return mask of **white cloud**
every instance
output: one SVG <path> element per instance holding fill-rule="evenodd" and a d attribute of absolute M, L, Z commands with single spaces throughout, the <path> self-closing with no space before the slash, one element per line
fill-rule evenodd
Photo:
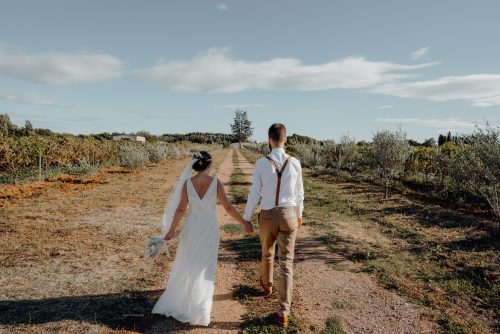
<path fill-rule="evenodd" d="M 217 4 L 217 6 L 216 6 L 218 10 L 224 11 L 229 10 L 229 9 L 228 5 L 224 3 L 219 3 L 221 4 Z"/>
<path fill-rule="evenodd" d="M 392 105 L 380 105 L 382 106 L 378 106 L 377 109 L 380 110 L 387 109 L 391 109 L 395 107 Z"/>
<path fill-rule="evenodd" d="M 141 77 L 147 80 L 161 82 L 174 91 L 222 93 L 232 93 L 253 90 L 285 90 L 308 91 L 328 90 L 337 88 L 354 89 L 366 88 L 414 76 L 408 73 L 400 73 L 434 65 L 436 63 L 429 63 L 414 65 L 403 65 L 387 62 L 381 62 L 369 61 L 362 57 L 354 56 L 317 65 L 305 65 L 300 60 L 293 58 L 278 58 L 257 62 L 231 59 L 228 48 L 213 48 L 187 61 L 180 61 L 162 62 L 150 68 L 138 72 Z"/>
<path fill-rule="evenodd" d="M 417 60 L 421 58 L 425 55 L 427 54 L 430 49 L 429 47 L 424 47 L 415 51 L 410 54 L 410 59 L 415 60 Z"/>
<path fill-rule="evenodd" d="M 496 74 L 475 74 L 473 75 L 444 77 L 432 80 L 412 82 L 401 82 L 384 84 L 370 90 L 373 92 L 401 97 L 420 98 L 436 101 L 464 100 L 475 106 L 482 107 L 500 105 L 500 75 Z"/>
<path fill-rule="evenodd" d="M 56 107 L 79 107 L 79 104 L 63 103 L 55 101 L 49 97 L 33 93 L 33 94 L 18 95 L 10 94 L 6 94 L 4 95 L 0 94 L 0 99 L 1 99 L 17 103 L 33 105 L 49 106 Z"/>
<path fill-rule="evenodd" d="M 262 108 L 267 107 L 266 105 L 262 104 L 227 104 L 223 105 L 217 105 L 213 107 L 215 108 L 222 109 L 220 108 L 229 109 L 247 109 Z"/>
<path fill-rule="evenodd" d="M 22 80 L 39 83 L 55 85 L 61 85 L 86 82 L 102 81 L 118 77 L 122 75 L 124 65 L 121 60 L 111 55 L 99 52 L 84 52 L 68 53 L 60 52 L 30 53 L 9 47 L 4 44 L 0 44 L 0 75 L 8 76 Z"/>
<path fill-rule="evenodd" d="M 422 118 L 378 118 L 373 120 L 374 122 L 387 123 L 407 124 L 423 126 L 428 127 L 441 129 L 458 128 L 470 128 L 475 127 L 476 124 L 469 122 L 465 121 L 460 118 L 448 118 L 442 119 L 430 118 L 426 119 Z"/>

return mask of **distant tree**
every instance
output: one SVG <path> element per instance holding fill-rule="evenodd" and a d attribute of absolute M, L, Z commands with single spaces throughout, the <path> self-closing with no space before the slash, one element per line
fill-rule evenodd
<path fill-rule="evenodd" d="M 431 137 L 431 138 L 425 140 L 422 144 L 422 146 L 429 147 L 435 147 L 437 144 L 434 138 Z"/>
<path fill-rule="evenodd" d="M 3 114 L 1 115 L 0 116 L 0 135 L 4 136 L 8 136 L 9 135 L 9 131 L 11 124 L 12 124 L 8 115 L 7 114 Z"/>
<path fill-rule="evenodd" d="M 293 134 L 290 136 L 288 136 L 287 141 L 287 143 L 291 145 L 296 144 L 315 144 L 319 142 L 315 139 L 311 137 L 297 134 Z"/>
<path fill-rule="evenodd" d="M 22 135 L 21 131 L 22 132 L 25 132 L 19 130 L 18 126 L 12 123 L 8 114 L 2 114 L 4 115 L 0 115 L 0 135 L 16 137 Z"/>
<path fill-rule="evenodd" d="M 252 124 L 250 120 L 248 120 L 247 112 L 242 110 L 236 110 L 234 119 L 234 123 L 230 125 L 234 136 L 234 139 L 238 141 L 239 143 L 244 142 L 253 134 L 253 129 Z"/>
<path fill-rule="evenodd" d="M 101 140 L 112 140 L 112 135 L 110 133 L 106 132 L 101 132 L 103 133 L 95 134 L 90 135 L 96 139 Z"/>
<path fill-rule="evenodd" d="M 26 120 L 25 123 L 24 131 L 26 136 L 32 135 L 34 133 L 34 129 L 32 123 L 28 120 Z"/>
<path fill-rule="evenodd" d="M 442 146 L 446 141 L 446 137 L 444 135 L 440 134 L 438 137 L 438 146 Z"/>
<path fill-rule="evenodd" d="M 409 139 L 408 142 L 410 146 L 420 146 L 422 145 L 418 142 L 412 139 Z"/>
<path fill-rule="evenodd" d="M 34 130 L 36 134 L 43 136 L 49 136 L 55 134 L 49 129 L 37 128 Z"/>
<path fill-rule="evenodd" d="M 405 134 L 400 127 L 395 133 L 388 130 L 378 131 L 374 136 L 371 146 L 367 153 L 367 162 L 373 173 L 381 182 L 384 186 L 384 198 L 387 198 L 389 187 L 395 178 L 399 177 L 404 170 L 406 160 L 410 153 L 408 141 Z"/>

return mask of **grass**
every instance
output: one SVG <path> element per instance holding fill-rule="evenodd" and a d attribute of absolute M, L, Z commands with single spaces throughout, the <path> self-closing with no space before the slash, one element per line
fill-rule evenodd
<path fill-rule="evenodd" d="M 341 321 L 339 317 L 333 317 L 326 320 L 326 328 L 319 333 L 321 334 L 346 334 L 346 333 L 341 324 Z"/>
<path fill-rule="evenodd" d="M 227 233 L 231 235 L 241 235 L 243 231 L 242 227 L 240 224 L 236 224 L 233 223 L 229 224 L 223 225 L 223 230 Z"/>
<path fill-rule="evenodd" d="M 325 176 L 307 174 L 305 178 L 306 204 L 305 221 L 323 234 L 332 251 L 362 265 L 362 270 L 369 272 L 385 287 L 407 296 L 429 309 L 429 313 L 440 325 L 444 333 L 492 333 L 498 330 L 499 289 L 498 252 L 495 232 L 487 228 L 490 224 L 480 218 L 420 202 L 411 201 L 400 195 L 394 195 L 390 201 L 380 201 L 380 190 L 375 185 L 349 182 L 336 182 Z"/>

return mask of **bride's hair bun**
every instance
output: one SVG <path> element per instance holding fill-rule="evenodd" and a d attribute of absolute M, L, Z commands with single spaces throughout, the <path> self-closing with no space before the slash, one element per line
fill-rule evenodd
<path fill-rule="evenodd" d="M 198 160 L 193 164 L 193 169 L 198 172 L 205 170 L 209 167 L 212 161 L 212 157 L 211 156 L 208 152 L 204 151 L 198 151 L 200 152 L 196 152 L 193 156 L 193 160 L 194 159 Z"/>

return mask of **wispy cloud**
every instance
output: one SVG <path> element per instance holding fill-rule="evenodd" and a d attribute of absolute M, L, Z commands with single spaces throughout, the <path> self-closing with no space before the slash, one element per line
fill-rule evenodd
<path fill-rule="evenodd" d="M 108 54 L 100 52 L 85 51 L 72 53 L 57 52 L 35 53 L 30 53 L 10 47 L 4 44 L 0 44 L 0 75 L 7 76 L 26 81 L 54 85 L 61 85 L 86 82 L 93 82 L 106 80 L 118 77 L 122 75 L 124 66 L 123 62 L 118 58 Z"/>
<path fill-rule="evenodd" d="M 496 106 L 500 105 L 500 74 L 476 74 L 474 75 L 444 77 L 432 80 L 412 82 L 401 82 L 384 84 L 374 88 L 370 91 L 383 94 L 402 97 L 417 98 L 421 98 L 436 101 L 463 100 L 475 106 L 481 107 Z"/>
<path fill-rule="evenodd" d="M 0 99 L 22 104 L 35 105 L 57 107 L 80 107 L 80 104 L 72 103 L 65 103 L 54 101 L 52 98 L 38 94 L 33 93 L 33 94 L 16 95 L 14 94 L 0 94 Z"/>
<path fill-rule="evenodd" d="M 417 60 L 421 58 L 427 54 L 430 49 L 429 47 L 423 47 L 415 51 L 413 51 L 410 55 L 410 59 L 415 60 Z"/>
<path fill-rule="evenodd" d="M 391 123 L 416 125 L 440 129 L 461 128 L 471 128 L 476 126 L 476 124 L 466 121 L 460 118 L 447 118 L 443 119 L 433 118 L 377 118 L 372 121 L 382 123 Z"/>
<path fill-rule="evenodd" d="M 229 10 L 229 9 L 228 5 L 224 3 L 219 3 L 221 4 L 217 4 L 216 8 L 219 10 L 224 11 Z"/>
<path fill-rule="evenodd" d="M 147 80 L 163 83 L 170 89 L 175 91 L 221 93 L 232 93 L 253 90 L 282 90 L 311 91 L 326 90 L 342 88 L 347 89 L 358 89 L 367 88 L 401 79 L 414 77 L 414 74 L 405 73 L 433 65 L 436 63 L 427 63 L 415 65 L 404 65 L 387 62 L 369 61 L 363 57 L 353 56 L 317 65 L 304 65 L 301 60 L 293 58 L 276 58 L 259 62 L 231 59 L 228 48 L 213 48 L 189 60 L 181 61 L 162 62 L 152 67 L 138 72 L 141 77 Z"/>
<path fill-rule="evenodd" d="M 224 105 L 215 105 L 214 108 L 221 109 L 245 109 L 264 108 L 268 106 L 264 104 L 226 104 Z"/>
<path fill-rule="evenodd" d="M 378 110 L 389 109 L 391 109 L 395 107 L 392 105 L 381 105 L 377 107 Z"/>

